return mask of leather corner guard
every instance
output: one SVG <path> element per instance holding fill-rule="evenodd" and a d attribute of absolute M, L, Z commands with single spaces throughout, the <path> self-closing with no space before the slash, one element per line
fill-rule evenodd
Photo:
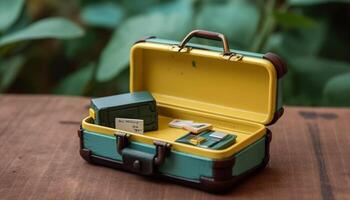
<path fill-rule="evenodd" d="M 134 45 L 138 43 L 145 42 L 146 42 L 147 39 L 152 39 L 157 37 L 155 36 L 150 36 L 137 40 L 138 41 L 134 42 Z"/>
<path fill-rule="evenodd" d="M 278 121 L 278 120 L 284 113 L 284 109 L 282 106 L 276 113 L 275 111 L 273 118 L 270 123 L 266 124 L 268 125 L 271 125 Z"/>
<path fill-rule="evenodd" d="M 267 165 L 270 159 L 270 144 L 272 140 L 272 133 L 270 129 L 266 129 L 266 134 L 265 149 L 265 156 L 263 161 L 261 165 L 262 167 L 263 165 L 263 168 Z"/>
<path fill-rule="evenodd" d="M 213 173 L 213 177 L 214 181 L 226 180 L 231 178 L 232 176 L 232 170 L 235 163 L 235 158 L 234 156 L 226 160 L 223 160 L 213 161 L 213 169 L 212 167 Z"/>
<path fill-rule="evenodd" d="M 81 125 L 80 127 L 77 131 L 78 136 L 80 140 L 80 149 L 83 149 L 84 146 L 83 141 L 83 130 Z"/>
<path fill-rule="evenodd" d="M 285 75 L 288 71 L 288 69 L 286 63 L 277 55 L 273 53 L 268 52 L 262 57 L 265 59 L 269 60 L 274 66 L 277 72 L 277 78 L 280 78 Z"/>
<path fill-rule="evenodd" d="M 87 161 L 87 162 L 92 163 L 91 157 L 92 153 L 90 150 L 86 149 L 84 149 L 84 145 L 83 136 L 84 133 L 81 125 L 77 132 L 78 134 L 78 135 L 80 142 L 80 147 L 79 152 L 82 158 Z"/>
<path fill-rule="evenodd" d="M 91 151 L 87 149 L 80 149 L 79 154 L 80 152 L 81 157 L 86 161 L 90 163 L 93 163 L 91 159 L 91 155 L 92 155 Z"/>

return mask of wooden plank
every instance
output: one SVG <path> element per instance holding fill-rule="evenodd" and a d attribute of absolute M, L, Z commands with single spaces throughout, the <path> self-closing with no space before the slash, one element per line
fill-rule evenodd
<path fill-rule="evenodd" d="M 229 193 L 222 195 L 216 195 L 174 184 L 155 180 L 149 180 L 139 176 L 115 170 L 88 164 L 78 154 L 79 144 L 76 131 L 82 118 L 88 114 L 87 109 L 90 99 L 77 97 L 4 95 L 0 97 L 0 163 L 0 199 L 165 199 L 210 199 L 214 198 L 225 199 L 350 199 L 350 109 L 318 108 L 306 108 L 288 107 L 282 119 L 272 127 L 273 137 L 271 148 L 271 160 L 267 168 L 260 173 L 251 177 Z"/>

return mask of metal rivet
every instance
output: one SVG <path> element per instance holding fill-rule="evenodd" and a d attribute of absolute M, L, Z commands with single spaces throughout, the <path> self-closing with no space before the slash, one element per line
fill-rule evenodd
<path fill-rule="evenodd" d="M 139 160 L 135 160 L 133 163 L 133 168 L 139 170 L 141 167 L 140 161 Z"/>

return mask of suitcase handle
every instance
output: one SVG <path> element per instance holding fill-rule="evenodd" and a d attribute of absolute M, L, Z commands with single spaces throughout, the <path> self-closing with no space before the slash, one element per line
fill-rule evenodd
<path fill-rule="evenodd" d="M 116 139 L 117 151 L 123 158 L 123 164 L 125 168 L 130 170 L 131 171 L 146 175 L 148 175 L 153 174 L 153 170 L 149 170 L 154 166 L 158 166 L 162 165 L 165 161 L 166 157 L 170 151 L 171 145 L 168 143 L 160 141 L 154 141 L 154 146 L 155 144 L 156 149 L 155 153 L 150 161 L 143 164 L 150 165 L 150 163 L 152 163 L 152 167 L 141 167 L 142 163 L 143 162 L 138 159 L 133 157 L 131 153 L 127 154 L 125 153 L 133 151 L 133 154 L 146 154 L 143 152 L 138 152 L 138 150 L 132 150 L 127 147 L 130 142 L 129 142 L 128 138 L 128 134 L 120 132 L 116 132 L 115 135 Z M 134 162 L 130 162 L 131 159 Z"/>
<path fill-rule="evenodd" d="M 230 51 L 230 50 L 227 38 L 223 34 L 215 32 L 206 31 L 204 30 L 193 30 L 185 36 L 185 37 L 181 42 L 179 45 L 180 50 L 179 51 L 185 47 L 186 43 L 188 43 L 191 38 L 196 37 L 207 39 L 219 41 L 222 41 L 223 45 L 223 54 L 225 55 L 229 55 L 233 53 L 231 52 Z"/>

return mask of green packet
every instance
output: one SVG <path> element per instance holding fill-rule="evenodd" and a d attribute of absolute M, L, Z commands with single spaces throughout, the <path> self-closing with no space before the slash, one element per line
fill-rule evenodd
<path fill-rule="evenodd" d="M 235 143 L 236 141 L 237 136 L 235 135 L 213 130 L 208 130 L 199 134 L 189 133 L 183 136 L 176 140 L 176 142 L 178 142 L 190 145 L 197 146 L 203 148 L 218 150 L 227 148 L 228 147 Z M 219 136 L 221 137 L 216 137 Z"/>
<path fill-rule="evenodd" d="M 96 115 L 94 121 L 94 123 L 99 125 L 108 127 L 115 128 L 115 118 L 119 118 L 138 119 L 143 120 L 144 127 L 144 131 L 152 131 L 158 129 L 158 117 L 157 112 L 156 101 L 150 93 L 146 91 L 142 91 L 138 92 L 128 93 L 116 95 L 91 99 L 91 107 Z"/>

